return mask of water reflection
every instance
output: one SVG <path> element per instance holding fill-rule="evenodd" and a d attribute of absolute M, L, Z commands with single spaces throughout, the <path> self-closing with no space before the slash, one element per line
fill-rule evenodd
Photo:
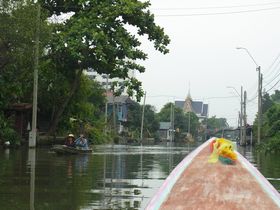
<path fill-rule="evenodd" d="M 6 160 L 9 160 L 10 154 L 10 149 L 9 148 L 5 148 L 4 151 L 4 156 Z"/>
<path fill-rule="evenodd" d="M 254 147 L 250 146 L 242 147 L 238 147 L 238 151 L 261 172 L 274 187 L 280 192 L 280 163 L 279 154 L 268 154 L 257 152 L 255 151 Z"/>
<path fill-rule="evenodd" d="M 100 146 L 95 149 L 94 155 L 104 155 L 104 166 L 106 166 L 103 180 L 103 196 L 102 205 L 97 201 L 90 207 L 94 209 L 100 209 L 100 205 L 104 209 L 119 209 L 124 208 L 140 209 L 144 208 L 150 198 L 162 183 L 163 181 L 173 169 L 189 151 L 186 147 L 154 146 L 132 147 L 134 146 Z M 102 193 L 98 190 L 92 190 L 91 193 Z"/>
<path fill-rule="evenodd" d="M 34 210 L 35 209 L 34 205 L 35 195 L 35 173 L 36 157 L 36 149 L 34 148 L 28 150 L 28 164 L 30 168 L 30 210 Z"/>
<path fill-rule="evenodd" d="M 187 144 L 183 145 L 128 146 L 111 145 L 103 146 L 95 146 L 93 154 L 83 155 L 60 155 L 50 152 L 48 148 L 42 148 L 30 150 L 24 148 L 17 150 L 4 150 L 0 151 L 0 181 L 1 186 L 0 191 L 1 195 L 0 200 L 1 209 L 33 209 L 48 210 L 107 209 L 144 209 L 150 199 L 176 165 L 191 151 L 198 145 Z M 241 153 L 261 171 L 278 190 L 280 189 L 280 160 L 274 155 L 266 156 L 254 152 L 253 148 L 249 147 L 238 148 Z"/>

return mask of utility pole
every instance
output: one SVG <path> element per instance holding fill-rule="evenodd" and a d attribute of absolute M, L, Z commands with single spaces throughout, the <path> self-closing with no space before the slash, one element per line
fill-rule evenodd
<path fill-rule="evenodd" d="M 246 146 L 247 139 L 247 134 L 246 136 L 247 131 L 246 133 L 247 129 L 246 130 L 247 126 L 247 122 L 246 107 L 247 93 L 248 92 L 244 91 L 244 113 L 243 117 L 244 123 L 243 135 L 244 139 L 244 143 Z"/>
<path fill-rule="evenodd" d="M 190 111 L 188 114 L 188 132 L 190 135 Z"/>
<path fill-rule="evenodd" d="M 261 108 L 262 98 L 262 83 L 261 68 L 257 63 L 253 57 L 250 53 L 248 49 L 243 47 L 238 47 L 235 49 L 240 49 L 245 50 L 255 64 L 256 66 L 256 71 L 258 71 L 258 91 L 257 89 L 258 95 L 258 121 L 257 138 L 257 143 L 260 144 L 261 130 L 261 118 L 262 112 Z"/>
<path fill-rule="evenodd" d="M 239 144 L 241 144 L 241 113 L 239 110 L 238 115 L 238 125 L 240 129 L 239 130 Z"/>
<path fill-rule="evenodd" d="M 107 131 L 107 127 L 108 113 L 108 74 L 106 74 L 106 96 L 105 111 L 105 129 L 104 130 L 106 134 Z"/>
<path fill-rule="evenodd" d="M 114 133 L 116 133 L 116 110 L 115 103 L 115 99 L 114 90 L 112 95 L 113 103 L 113 123 Z"/>
<path fill-rule="evenodd" d="M 172 102 L 172 141 L 174 141 L 174 133 L 175 135 L 174 131 L 175 133 L 174 126 L 174 112 L 175 104 L 174 106 Z"/>
<path fill-rule="evenodd" d="M 144 95 L 144 100 L 142 112 L 141 127 L 140 136 L 141 144 L 142 146 L 143 134 L 143 129 L 144 117 L 145 107 L 146 95 L 146 91 Z"/>
<path fill-rule="evenodd" d="M 241 104 L 240 119 L 240 145 L 243 145 L 243 122 L 242 124 L 243 118 L 243 88 L 241 85 L 241 93 L 240 95 L 241 99 L 240 106 Z"/>
<path fill-rule="evenodd" d="M 38 74 L 39 54 L 39 43 L 40 23 L 40 18 L 41 8 L 39 2 L 37 2 L 37 17 L 36 24 L 37 24 L 36 28 L 35 47 L 34 69 L 33 88 L 33 98 L 32 117 L 32 122 L 31 139 L 29 139 L 29 147 L 31 148 L 36 147 L 36 143 L 37 127 L 37 104 L 38 84 Z"/>
<path fill-rule="evenodd" d="M 173 123 L 174 125 L 173 118 L 173 104 L 171 101 L 170 106 L 170 142 L 174 141 L 173 140 L 174 127 Z"/>
<path fill-rule="evenodd" d="M 262 90 L 262 81 L 261 68 L 259 65 L 256 70 L 258 71 L 258 120 L 257 137 L 257 143 L 260 144 L 261 128 L 261 117 L 262 113 L 261 112 Z"/>

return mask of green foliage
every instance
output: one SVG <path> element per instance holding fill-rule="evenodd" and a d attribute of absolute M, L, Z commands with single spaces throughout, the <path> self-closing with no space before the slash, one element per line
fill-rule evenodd
<path fill-rule="evenodd" d="M 143 94 L 140 81 L 128 75 L 129 70 L 135 70 L 140 72 L 144 72 L 144 67 L 135 62 L 137 59 L 145 60 L 148 56 L 139 48 L 141 44 L 138 37 L 146 34 L 150 41 L 154 43 L 154 48 L 165 54 L 169 51 L 166 47 L 169 43 L 169 38 L 164 33 L 163 29 L 154 23 L 154 17 L 147 8 L 150 6 L 149 2 L 133 1 L 128 0 L 100 1 L 91 0 L 89 1 L 53 1 L 43 0 L 42 7 L 49 11 L 49 15 L 58 14 L 61 12 L 73 12 L 73 15 L 67 20 L 62 23 L 57 23 L 54 29 L 52 39 L 48 46 L 49 50 L 49 56 L 58 68 L 69 72 L 80 68 L 84 69 L 93 68 L 96 72 L 109 74 L 110 79 L 116 77 L 128 80 L 124 84 L 128 89 L 128 94 L 131 95 L 136 91 L 138 101 Z M 127 24 L 136 29 L 137 33 L 135 34 L 131 32 L 127 28 Z"/>
<path fill-rule="evenodd" d="M 150 2 L 119 0 L 108 1 L 92 0 L 87 1 L 81 0 L 68 1 L 54 0 L 40 0 L 42 8 L 39 24 L 40 33 L 38 106 L 39 110 L 38 120 L 50 122 L 49 133 L 62 133 L 72 128 L 69 121 L 70 117 L 77 119 L 101 131 L 90 131 L 95 134 L 97 139 L 101 139 L 104 123 L 102 123 L 104 104 L 103 90 L 90 82 L 83 76 L 82 71 L 90 68 L 101 74 L 105 73 L 111 78 L 121 78 L 126 81 L 119 87 L 122 91 L 126 86 L 129 95 L 136 95 L 138 101 L 143 95 L 141 82 L 134 78 L 129 76 L 128 71 L 135 70 L 141 73 L 145 71 L 144 66 L 139 65 L 138 60 L 147 60 L 147 54 L 141 50 L 140 37 L 146 35 L 149 41 L 153 42 L 155 49 L 164 54 L 168 52 L 167 46 L 170 40 L 161 27 L 155 24 L 154 17 L 148 9 Z M 37 5 L 32 1 L 19 1 L 3 0 L 0 5 L 0 106 L 2 110 L 13 103 L 24 102 L 32 102 L 33 86 L 34 48 L 37 20 Z M 69 18 L 62 22 L 55 22 L 52 15 L 60 15 L 68 12 Z M 158 124 L 147 124 L 152 133 Z M 149 108 L 146 112 L 149 116 Z M 128 26 L 134 29 L 130 30 Z M 151 119 L 153 115 L 151 111 Z"/>
<path fill-rule="evenodd" d="M 103 94 L 104 91 L 100 84 L 94 81 L 90 80 L 85 76 L 82 76 L 81 81 L 81 85 L 79 89 L 74 96 L 65 110 L 60 123 L 59 124 L 59 128 L 60 132 L 65 133 L 66 131 L 70 132 L 79 133 L 88 132 L 92 133 L 92 131 L 85 131 L 82 129 L 88 126 L 94 126 L 94 128 L 98 127 L 102 133 L 103 127 L 104 113 L 100 110 L 104 107 L 105 101 L 105 97 Z M 77 119 L 71 122 L 69 118 Z M 100 136 L 95 129 L 94 132 Z M 54 103 L 53 106 L 57 106 L 57 103 Z M 50 113 L 49 109 L 46 113 Z"/>
<path fill-rule="evenodd" d="M 142 106 L 138 103 L 133 103 L 129 105 L 128 115 L 128 119 L 126 123 L 125 124 L 129 129 L 130 137 L 134 139 L 138 139 L 140 136 L 141 123 L 142 119 L 143 106 Z M 143 126 L 143 137 L 156 137 L 156 132 L 158 131 L 159 127 L 159 123 L 157 118 L 156 117 L 155 109 L 153 106 L 149 105 L 145 105 L 145 112 Z"/>
<path fill-rule="evenodd" d="M 264 142 L 259 145 L 257 145 L 257 149 L 258 151 L 262 151 L 266 153 L 280 153 L 280 133 L 278 133 L 278 134 L 272 137 L 268 138 L 266 142 Z"/>
<path fill-rule="evenodd" d="M 0 141 L 2 141 L 2 143 L 6 141 L 8 141 L 12 144 L 10 145 L 16 145 L 20 144 L 20 138 L 16 132 L 12 127 L 10 123 L 6 120 L 2 114 L 0 116 Z"/>
<path fill-rule="evenodd" d="M 105 143 L 110 141 L 110 137 L 109 137 L 106 135 L 104 133 L 102 129 L 103 127 L 100 126 L 102 124 L 100 123 L 95 125 L 100 125 L 98 126 L 94 126 L 87 124 L 85 127 L 85 134 L 87 135 L 90 142 L 90 144 L 96 145 L 99 144 Z"/>
<path fill-rule="evenodd" d="M 216 118 L 216 116 L 211 116 L 213 117 L 208 118 L 206 124 L 207 122 L 207 128 L 212 130 L 217 129 L 222 129 L 227 128 L 229 127 L 227 122 L 226 118 Z"/>
<path fill-rule="evenodd" d="M 262 112 L 265 113 L 274 103 L 272 99 L 271 98 L 268 93 L 266 93 L 263 95 L 262 102 Z"/>
<path fill-rule="evenodd" d="M 257 149 L 260 151 L 265 151 L 265 153 L 272 153 L 277 152 L 277 154 L 280 150 L 280 103 L 279 105 L 280 99 L 280 91 L 276 89 L 275 93 L 270 96 L 266 93 L 263 98 L 263 104 L 262 102 L 263 110 L 263 115 L 262 138 L 266 140 L 259 145 L 257 145 Z M 257 119 L 256 117 L 254 124 L 254 130 L 256 134 L 257 126 Z"/>
<path fill-rule="evenodd" d="M 200 125 L 199 122 L 198 118 L 193 112 L 187 113 L 183 113 L 183 110 L 177 107 L 174 107 L 174 127 L 175 131 L 176 129 L 181 133 L 187 133 L 189 130 L 189 123 L 190 125 L 190 132 L 194 137 L 197 133 L 197 130 Z M 164 105 L 164 106 L 157 115 L 157 119 L 158 118 L 160 122 L 170 122 L 171 104 L 172 103 L 168 103 Z M 179 135 L 179 133 L 175 133 L 175 138 L 182 138 L 182 135 Z"/>
<path fill-rule="evenodd" d="M 274 104 L 272 107 L 267 110 L 264 116 L 264 126 L 266 127 L 265 136 L 271 137 L 280 134 L 280 104 Z"/>

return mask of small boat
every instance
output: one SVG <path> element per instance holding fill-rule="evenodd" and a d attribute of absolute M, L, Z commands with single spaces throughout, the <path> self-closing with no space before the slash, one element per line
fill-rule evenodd
<path fill-rule="evenodd" d="M 187 209 L 195 210 L 199 209 L 208 210 L 217 209 L 221 210 L 238 209 L 244 209 L 280 210 L 280 194 L 255 167 L 240 154 L 234 150 L 236 159 L 233 164 L 225 164 L 220 161 L 214 163 L 208 160 L 211 155 L 210 149 L 212 143 L 216 138 L 212 138 L 204 143 L 188 155 L 180 162 L 166 179 L 147 205 L 145 210 L 166 210 Z"/>
<path fill-rule="evenodd" d="M 52 146 L 51 151 L 53 151 L 57 153 L 58 154 L 87 154 L 92 153 L 92 149 L 91 148 L 87 149 L 76 147 L 71 147 L 64 145 L 53 145 L 53 148 Z"/>

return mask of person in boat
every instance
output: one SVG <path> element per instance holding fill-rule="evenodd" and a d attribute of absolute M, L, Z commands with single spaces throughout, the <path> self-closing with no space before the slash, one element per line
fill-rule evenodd
<path fill-rule="evenodd" d="M 77 147 L 83 149 L 89 149 L 88 145 L 88 141 L 87 140 L 82 133 L 81 135 L 80 133 L 80 137 L 75 140 L 75 147 Z"/>
<path fill-rule="evenodd" d="M 71 147 L 75 147 L 75 141 L 74 143 L 75 138 L 73 134 L 70 133 L 67 137 L 65 143 L 65 145 Z"/>

